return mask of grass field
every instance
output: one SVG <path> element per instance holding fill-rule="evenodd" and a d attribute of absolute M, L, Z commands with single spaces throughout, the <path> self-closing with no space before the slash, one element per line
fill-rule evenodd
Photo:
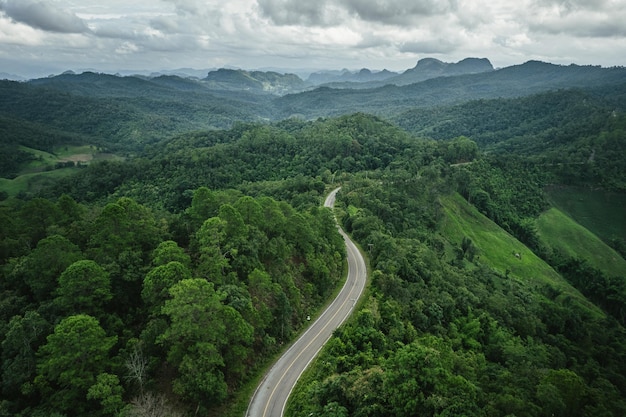
<path fill-rule="evenodd" d="M 13 179 L 0 178 L 0 191 L 6 191 L 8 195 L 12 197 L 17 195 L 20 191 L 34 191 L 50 183 L 54 180 L 62 177 L 70 175 L 75 172 L 76 168 L 63 168 L 50 171 L 31 173 L 21 175 Z"/>
<path fill-rule="evenodd" d="M 79 163 L 84 165 L 88 164 L 95 159 L 114 159 L 119 158 L 115 155 L 111 154 L 97 154 L 97 148 L 91 145 L 62 145 L 55 148 L 53 153 L 43 151 L 31 148 L 20 146 L 21 150 L 28 152 L 34 155 L 36 159 L 25 166 L 17 177 L 13 179 L 0 178 L 0 191 L 5 191 L 10 196 L 15 196 L 22 192 L 34 191 L 46 185 L 54 179 L 69 175 L 76 171 L 73 167 L 53 169 L 57 163 L 70 162 Z"/>
<path fill-rule="evenodd" d="M 579 301 L 580 305 L 585 306 L 587 310 L 596 314 L 601 314 L 598 309 L 576 290 L 549 265 L 524 245 L 478 211 L 464 200 L 459 194 L 445 197 L 440 200 L 443 206 L 445 214 L 442 231 L 448 240 L 459 244 L 464 237 L 470 238 L 479 251 L 478 256 L 478 262 L 487 265 L 501 273 L 533 287 L 547 285 L 560 290 L 563 296 L 568 295 Z"/>
<path fill-rule="evenodd" d="M 43 151 L 31 148 L 20 146 L 20 150 L 33 154 L 37 159 L 25 166 L 22 173 L 38 172 L 43 170 L 58 163 L 70 161 L 84 163 L 89 163 L 94 157 L 95 148 L 90 145 L 83 145 L 79 146 L 71 145 L 63 145 L 55 148 L 53 153 Z"/>
<path fill-rule="evenodd" d="M 577 257 L 587 260 L 589 264 L 611 276 L 626 276 L 626 261 L 615 251 L 593 233 L 556 208 L 552 208 L 540 216 L 536 223 L 541 240 L 553 249 L 557 249 L 570 257 Z"/>
<path fill-rule="evenodd" d="M 545 190 L 552 205 L 558 208 L 580 224 L 601 238 L 606 241 L 612 238 L 620 238 L 626 241 L 626 194 L 618 193 L 579 187 L 551 187 Z"/>

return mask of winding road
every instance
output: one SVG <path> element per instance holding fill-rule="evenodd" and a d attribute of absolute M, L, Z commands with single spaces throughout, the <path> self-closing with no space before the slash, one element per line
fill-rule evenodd
<path fill-rule="evenodd" d="M 297 381 L 331 336 L 335 329 L 340 326 L 352 312 L 365 287 L 366 281 L 366 268 L 364 259 L 356 246 L 344 232 L 339 227 L 339 232 L 343 236 L 347 249 L 348 271 L 346 282 L 335 299 L 319 317 L 293 345 L 283 354 L 266 375 L 256 390 L 249 405 L 246 416 L 253 417 L 278 417 L 283 416 L 287 400 Z M 328 195 L 323 206 L 331 208 L 334 206 L 336 195 L 340 188 L 336 188 Z"/>

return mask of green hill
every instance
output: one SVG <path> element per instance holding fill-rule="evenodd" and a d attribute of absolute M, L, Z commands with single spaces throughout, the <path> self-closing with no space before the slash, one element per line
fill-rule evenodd
<path fill-rule="evenodd" d="M 452 242 L 461 242 L 465 237 L 470 239 L 478 250 L 477 257 L 477 263 L 484 264 L 500 272 L 508 278 L 516 280 L 530 287 L 539 287 L 547 285 L 566 295 L 574 298 L 582 305 L 586 305 L 589 310 L 601 315 L 597 308 L 590 303 L 549 265 L 516 239 L 482 214 L 459 195 L 454 195 L 441 197 L 440 201 L 444 209 L 445 215 L 442 225 L 442 233 Z"/>
<path fill-rule="evenodd" d="M 567 256 L 584 259 L 591 265 L 610 276 L 626 276 L 626 262 L 617 252 L 607 245 L 593 233 L 576 222 L 557 208 L 551 208 L 540 216 L 536 223 L 540 237 L 550 248 L 555 249 Z"/>
<path fill-rule="evenodd" d="M 551 204 L 606 242 L 616 239 L 620 239 L 626 242 L 626 217 L 623 213 L 626 209 L 626 193 L 612 192 L 597 188 L 564 186 L 548 187 L 546 191 Z"/>

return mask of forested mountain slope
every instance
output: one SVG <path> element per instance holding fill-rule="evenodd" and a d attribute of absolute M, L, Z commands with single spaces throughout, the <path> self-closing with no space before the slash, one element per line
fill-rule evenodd
<path fill-rule="evenodd" d="M 626 126 L 626 84 L 618 84 L 610 89 L 604 88 L 562 90 L 513 99 L 496 99 L 471 101 L 459 105 L 410 110 L 393 118 L 398 125 L 418 135 L 441 139 L 463 136 L 470 138 L 488 152 L 506 157 L 510 155 L 521 155 L 556 175 L 555 182 L 560 183 L 596 184 L 608 189 L 626 191 L 623 172 L 626 172 L 626 159 L 622 157 L 626 152 L 624 138 Z"/>
<path fill-rule="evenodd" d="M 343 114 L 348 112 L 361 111 L 386 116 L 393 115 L 414 108 L 424 108 L 462 103 L 471 100 L 494 98 L 514 98 L 541 92 L 568 88 L 599 87 L 626 83 L 626 67 L 606 68 L 573 65 L 565 67 L 541 62 L 531 61 L 521 65 L 503 68 L 495 71 L 473 74 L 435 78 L 404 86 L 387 85 L 379 88 L 354 90 L 321 88 L 308 92 L 288 95 L 274 100 L 280 116 L 302 115 L 306 118 Z"/>
<path fill-rule="evenodd" d="M 135 77 L 120 77 L 102 74 L 85 73 L 78 75 L 70 74 L 23 83 L 0 81 L 0 115 L 27 123 L 45 124 L 49 129 L 80 137 L 83 142 L 115 150 L 138 150 L 145 144 L 161 140 L 182 131 L 229 127 L 235 121 L 250 121 L 271 116 L 267 113 L 265 98 L 257 95 L 237 95 L 226 97 L 217 92 L 212 92 L 199 83 L 176 77 L 162 77 L 146 80 Z M 18 143 L 29 140 L 22 138 Z"/>
<path fill-rule="evenodd" d="M 405 164 L 374 177 L 372 173 L 343 187 L 337 204 L 343 205 L 343 224 L 368 249 L 372 270 L 371 295 L 355 319 L 335 335 L 296 391 L 287 415 L 353 415 L 388 416 L 439 415 L 496 416 L 507 415 L 541 416 L 548 415 L 621 415 L 625 412 L 624 319 L 620 312 L 626 295 L 623 276 L 610 281 L 619 288 L 602 294 L 602 300 L 621 300 L 617 309 L 602 302 L 603 311 L 580 294 L 605 281 L 601 273 L 556 265 L 562 276 L 528 247 L 482 215 L 464 199 L 450 192 L 450 174 L 460 180 L 459 167 L 450 169 L 436 164 L 427 167 Z M 507 185 L 510 190 L 528 182 L 522 176 Z M 492 215 L 509 209 L 502 200 Z M 531 241 L 518 230 L 517 235 Z M 578 290 L 571 285 L 584 285 Z"/>

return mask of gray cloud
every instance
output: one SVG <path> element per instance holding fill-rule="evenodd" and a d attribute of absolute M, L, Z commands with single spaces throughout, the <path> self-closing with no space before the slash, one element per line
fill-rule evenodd
<path fill-rule="evenodd" d="M 17 22 L 23 23 L 37 29 L 41 29 L 46 31 L 62 33 L 88 33 L 89 29 L 83 20 L 70 11 L 55 7 L 54 5 L 43 1 L 27 0 L 8 0 L 0 4 L 0 8 L 8 17 Z"/>
<path fill-rule="evenodd" d="M 604 10 L 611 7 L 611 0 L 535 0 L 532 5 L 537 8 L 542 8 L 548 6 L 556 6 L 565 11 L 570 11 L 583 9 L 588 10 Z"/>
<path fill-rule="evenodd" d="M 528 20 L 528 28 L 533 32 L 556 35 L 568 35 L 582 38 L 586 37 L 597 38 L 622 37 L 626 35 L 626 27 L 624 23 L 626 16 L 626 3 L 617 1 L 612 3 L 606 0 L 568 0 L 558 3 L 554 0 L 545 0 L 534 4 L 535 9 L 538 13 L 538 18 Z M 545 7 L 546 2 L 553 5 L 551 9 Z"/>
<path fill-rule="evenodd" d="M 349 11 L 356 14 L 363 20 L 388 24 L 406 24 L 419 17 L 424 17 L 442 14 L 454 10 L 454 0 L 392 0 L 382 1 L 360 0 L 342 0 L 342 2 Z"/>
<path fill-rule="evenodd" d="M 279 25 L 295 25 L 318 26 L 329 26 L 340 22 L 327 10 L 328 0 L 307 1 L 297 0 L 258 0 L 257 2 L 263 15 L 269 18 L 275 23 Z"/>
<path fill-rule="evenodd" d="M 180 30 L 180 26 L 177 21 L 177 20 L 171 17 L 167 16 L 160 16 L 150 20 L 150 25 L 151 27 L 164 33 L 178 33 Z"/>
<path fill-rule="evenodd" d="M 442 39 L 438 39 L 434 40 L 427 40 L 406 42 L 400 46 L 399 51 L 402 52 L 407 52 L 421 54 L 446 54 L 454 51 L 457 49 L 456 45 L 448 40 Z"/>
<path fill-rule="evenodd" d="M 199 15 L 203 9 L 206 8 L 206 1 L 190 0 L 162 0 L 165 2 L 174 4 L 175 7 L 178 13 L 182 14 Z"/>
<path fill-rule="evenodd" d="M 540 23 L 536 24 L 532 24 L 529 26 L 533 31 L 538 32 L 555 35 L 565 34 L 577 37 L 606 38 L 615 37 L 621 37 L 626 36 L 626 28 L 624 25 L 624 20 L 618 20 L 620 21 L 606 22 L 580 21 L 560 22 L 556 24 L 544 24 Z"/>
<path fill-rule="evenodd" d="M 342 16 L 353 16 L 365 21 L 393 25 L 404 25 L 409 24 L 420 18 L 442 14 L 456 9 L 456 0 L 337 0 L 333 1 L 325 0 L 312 1 L 292 0 L 256 0 L 263 14 L 277 24 L 283 25 L 330 26 L 342 24 Z"/>

